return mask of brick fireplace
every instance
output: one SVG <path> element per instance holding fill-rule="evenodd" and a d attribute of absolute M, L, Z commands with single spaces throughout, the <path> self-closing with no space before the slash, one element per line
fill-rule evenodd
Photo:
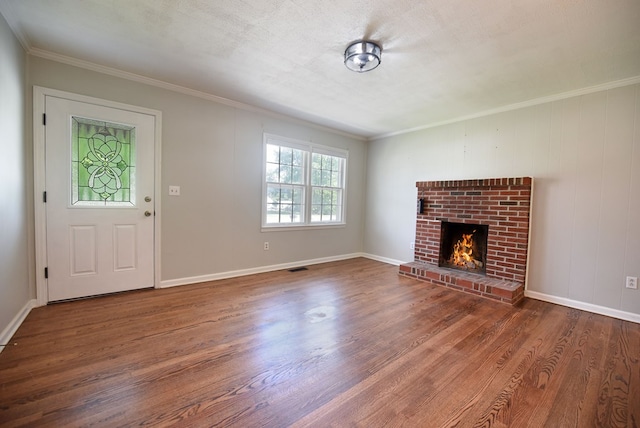
<path fill-rule="evenodd" d="M 418 212 L 417 216 L 414 261 L 400 266 L 399 274 L 470 293 L 515 305 L 524 298 L 524 291 L 529 243 L 529 222 L 533 180 L 529 177 L 417 182 Z M 486 235 L 486 247 L 481 259 L 466 261 L 462 257 L 454 270 L 449 263 L 443 263 L 441 244 L 445 229 L 450 223 L 462 225 L 464 238 L 455 242 L 457 238 L 447 238 L 458 248 L 468 248 L 465 253 L 478 257 L 476 249 L 469 243 L 467 247 L 461 246 L 461 240 L 472 240 L 480 226 Z"/>

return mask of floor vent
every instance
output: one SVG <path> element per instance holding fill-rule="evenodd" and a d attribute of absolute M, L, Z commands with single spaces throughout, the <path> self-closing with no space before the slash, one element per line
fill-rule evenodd
<path fill-rule="evenodd" d="M 304 266 L 302 267 L 298 267 L 290 269 L 289 268 L 289 272 L 295 272 L 304 271 L 308 270 L 306 266 L 305 268 Z"/>

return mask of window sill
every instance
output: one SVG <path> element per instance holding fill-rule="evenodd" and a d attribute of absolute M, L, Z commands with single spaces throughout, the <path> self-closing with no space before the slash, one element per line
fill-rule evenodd
<path fill-rule="evenodd" d="M 261 232 L 288 231 L 314 230 L 323 229 L 333 229 L 344 228 L 346 225 L 346 223 L 319 223 L 321 224 L 305 225 L 279 225 L 267 226 L 263 225 L 261 228 Z"/>

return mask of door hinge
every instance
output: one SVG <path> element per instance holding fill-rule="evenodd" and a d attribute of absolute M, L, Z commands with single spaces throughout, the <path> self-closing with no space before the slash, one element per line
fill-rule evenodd
<path fill-rule="evenodd" d="M 47 193 L 45 190 L 43 193 L 43 202 L 46 203 L 47 201 Z"/>
<path fill-rule="evenodd" d="M 44 275 L 45 279 L 48 279 L 48 267 L 45 267 L 44 270 Z"/>
<path fill-rule="evenodd" d="M 43 125 L 46 126 L 46 113 L 43 113 Z"/>

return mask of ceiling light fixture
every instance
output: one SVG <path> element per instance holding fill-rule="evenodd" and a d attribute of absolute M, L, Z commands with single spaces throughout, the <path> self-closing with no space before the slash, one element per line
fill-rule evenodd
<path fill-rule="evenodd" d="M 366 72 L 374 69 L 381 63 L 381 47 L 374 42 L 361 40 L 353 43 L 346 48 L 344 55 L 344 62 L 347 68 L 356 72 Z"/>

